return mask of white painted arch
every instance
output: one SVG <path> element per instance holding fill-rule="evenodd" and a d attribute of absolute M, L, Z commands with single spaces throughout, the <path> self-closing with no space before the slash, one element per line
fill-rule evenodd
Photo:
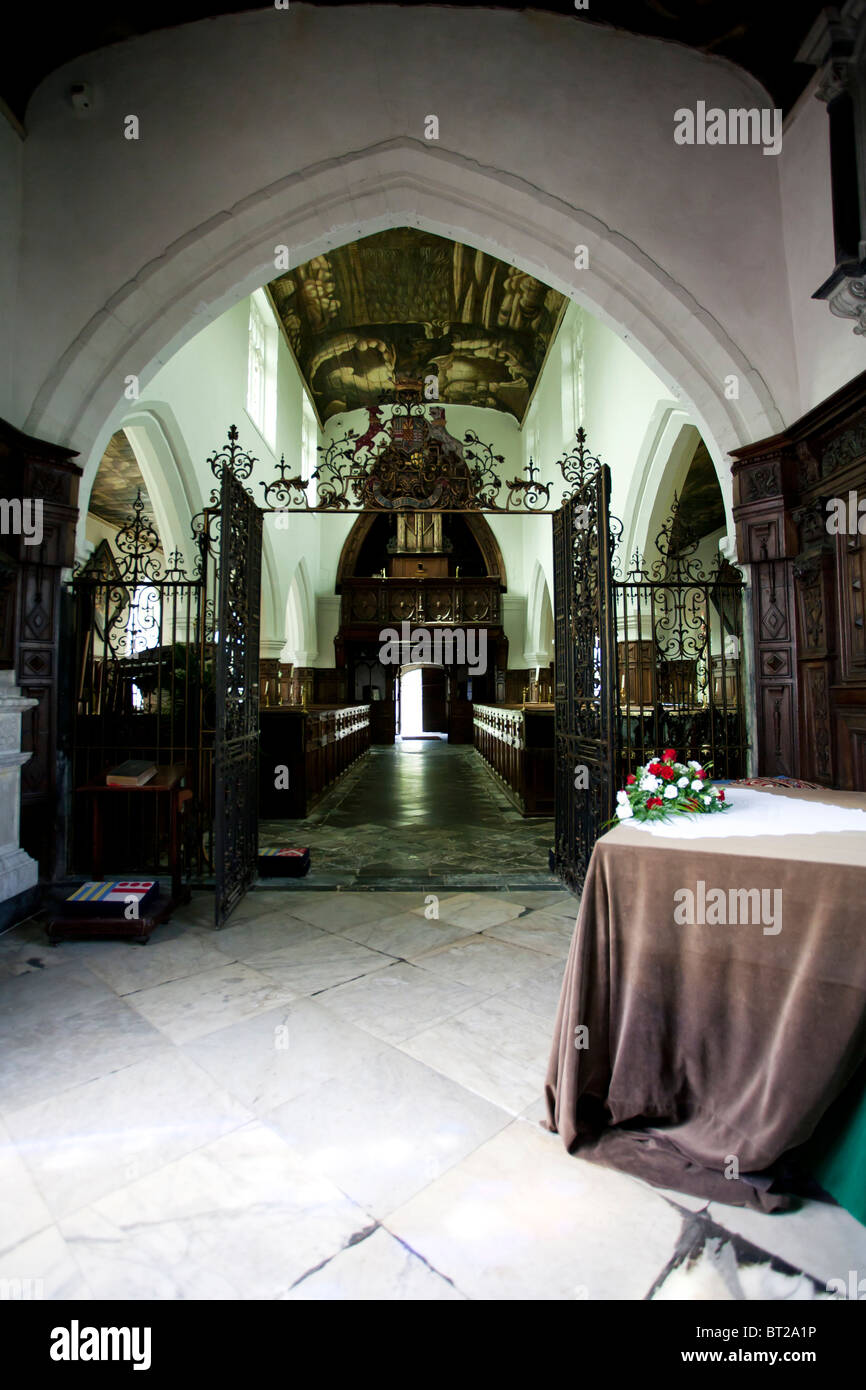
<path fill-rule="evenodd" d="M 783 418 L 760 372 L 717 319 L 698 300 L 624 234 L 604 225 L 592 214 L 513 175 L 482 166 L 458 153 L 404 136 L 322 162 L 281 179 L 195 227 L 140 268 L 85 325 L 49 372 L 35 398 L 25 428 L 36 435 L 70 441 L 86 460 L 84 495 L 98 466 L 97 447 L 130 410 L 123 393 L 126 378 L 134 372 L 142 385 L 192 336 L 231 305 L 274 276 L 274 247 L 289 245 L 291 265 L 380 229 L 410 224 L 464 241 L 529 271 L 582 304 L 622 335 L 667 384 L 674 398 L 686 400 L 716 463 L 728 515 L 732 504 L 728 451 L 783 428 Z M 589 248 L 589 268 L 575 271 L 572 251 L 578 242 Z M 733 372 L 740 382 L 739 400 L 727 400 L 724 384 Z"/>
<path fill-rule="evenodd" d="M 292 576 L 286 599 L 285 612 L 285 642 L 280 653 L 280 660 L 301 667 L 311 666 L 318 656 L 318 646 L 315 595 L 309 576 L 305 559 L 301 557 Z"/>

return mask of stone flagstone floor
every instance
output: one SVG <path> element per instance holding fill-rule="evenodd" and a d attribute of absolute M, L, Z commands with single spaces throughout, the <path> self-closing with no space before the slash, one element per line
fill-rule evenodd
<path fill-rule="evenodd" d="M 259 822 L 260 848 L 299 845 L 311 847 L 311 872 L 304 882 L 305 889 L 334 886 L 399 890 L 417 888 L 545 888 L 559 885 L 548 869 L 548 852 L 555 838 L 552 819 L 521 817 L 490 770 L 473 747 L 425 740 L 407 740 L 389 747 L 375 747 L 346 773 L 305 820 Z"/>
<path fill-rule="evenodd" d="M 795 1212 L 770 1217 L 662 1191 L 566 1154 L 559 1138 L 539 1128 L 540 1097 L 562 971 L 575 916 L 575 901 L 562 891 L 442 893 L 436 919 L 427 919 L 423 892 L 250 893 L 225 931 L 210 930 L 211 896 L 201 895 L 147 944 L 68 942 L 48 949 L 41 924 L 33 921 L 0 936 L 0 1279 L 40 1279 L 45 1298 L 473 1300 L 826 1299 L 826 1281 L 866 1269 L 866 1230 L 840 1208 L 808 1200 Z"/>

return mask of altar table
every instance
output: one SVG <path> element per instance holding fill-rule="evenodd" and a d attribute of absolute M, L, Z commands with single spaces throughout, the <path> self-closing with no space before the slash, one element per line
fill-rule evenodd
<path fill-rule="evenodd" d="M 769 1210 L 791 1206 L 791 1196 L 774 1189 L 770 1165 L 811 1136 L 824 1113 L 866 1059 L 866 835 L 861 831 L 710 839 L 660 838 L 624 823 L 600 837 L 591 859 L 564 978 L 546 1084 L 548 1122 L 570 1150 L 662 1186 L 717 1201 Z M 781 931 L 745 919 L 739 925 L 679 924 L 673 916 L 686 888 L 700 901 L 700 883 L 706 899 L 712 890 L 756 889 L 781 892 Z M 765 790 L 768 827 L 782 811 L 778 797 L 866 810 L 866 796 L 855 792 Z"/>

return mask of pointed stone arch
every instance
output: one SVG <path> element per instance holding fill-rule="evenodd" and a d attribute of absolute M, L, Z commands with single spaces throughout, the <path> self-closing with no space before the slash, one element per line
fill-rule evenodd
<path fill-rule="evenodd" d="M 282 661 L 302 667 L 310 666 L 318 656 L 318 642 L 314 591 L 310 582 L 305 559 L 302 557 L 297 564 L 288 589 L 285 608 L 285 642 L 280 657 Z"/>
<path fill-rule="evenodd" d="M 70 440 L 86 458 L 100 435 L 116 426 L 125 412 L 123 381 L 133 371 L 144 385 L 170 356 L 208 323 L 272 277 L 274 241 L 292 246 L 291 265 L 302 263 L 332 247 L 388 227 L 411 225 L 466 242 L 528 271 L 583 305 L 622 336 L 679 397 L 685 394 L 716 464 L 728 514 L 732 505 L 732 482 L 726 462 L 727 451 L 779 431 L 785 423 L 768 387 L 741 347 L 678 281 L 630 239 L 589 212 L 510 173 L 482 166 L 452 150 L 431 147 L 406 135 L 306 167 L 260 189 L 226 211 L 194 227 L 174 245 L 160 248 L 132 279 L 115 287 L 106 304 L 82 328 L 42 381 L 24 426 L 31 433 Z M 575 273 L 572 250 L 577 240 L 591 247 L 590 265 Z M 728 400 L 719 387 L 733 370 L 740 380 L 739 400 Z"/>
<path fill-rule="evenodd" d="M 554 627 L 553 608 L 548 580 L 540 561 L 536 560 L 527 600 L 527 610 L 524 661 L 528 667 L 546 666 L 552 660 L 552 640 Z"/>

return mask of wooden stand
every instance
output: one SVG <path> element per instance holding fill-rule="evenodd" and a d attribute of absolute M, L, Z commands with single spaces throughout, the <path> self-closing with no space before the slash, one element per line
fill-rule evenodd
<path fill-rule="evenodd" d="M 192 791 L 181 786 L 189 771 L 184 764 L 158 765 L 156 776 L 141 787 L 114 787 L 103 782 L 86 785 L 78 789 L 79 795 L 89 795 L 92 799 L 93 849 L 93 875 L 98 882 L 103 879 L 103 814 L 106 796 L 151 794 L 169 797 L 169 865 L 171 877 L 171 893 L 169 898 L 158 898 L 142 917 L 135 919 L 107 916 L 81 917 L 58 917 L 51 920 L 47 927 L 49 942 L 54 946 L 59 939 L 81 937 L 118 937 L 134 939 L 146 944 L 154 927 L 168 920 L 176 907 L 190 901 L 190 891 L 182 884 L 182 865 L 180 835 L 180 814 L 183 804 L 192 797 Z"/>

